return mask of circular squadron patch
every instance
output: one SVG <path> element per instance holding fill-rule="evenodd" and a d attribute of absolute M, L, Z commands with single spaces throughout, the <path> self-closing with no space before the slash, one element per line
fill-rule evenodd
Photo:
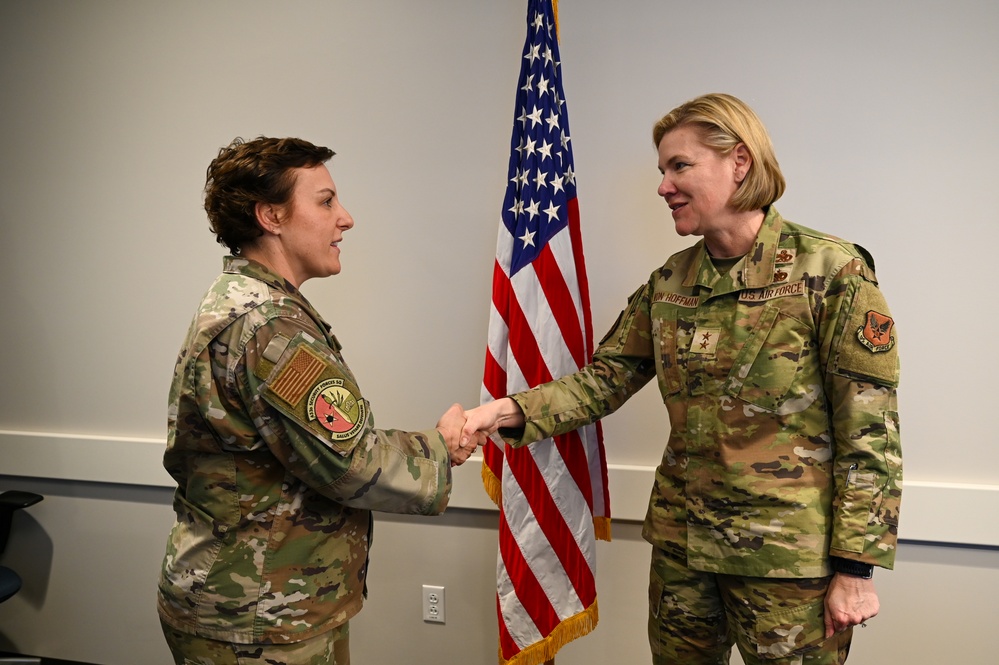
<path fill-rule="evenodd" d="M 331 432 L 333 440 L 339 441 L 351 438 L 356 435 L 363 425 L 366 417 L 364 401 L 358 399 L 351 387 L 342 379 L 326 379 L 317 384 L 312 390 L 307 401 L 307 414 L 310 420 L 318 421 L 325 429 Z"/>

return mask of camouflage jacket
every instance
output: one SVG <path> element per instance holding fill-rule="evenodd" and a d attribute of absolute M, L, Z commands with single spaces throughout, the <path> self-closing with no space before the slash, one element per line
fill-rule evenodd
<path fill-rule="evenodd" d="M 614 411 L 655 375 L 671 421 L 669 437 L 655 482 L 643 530 L 644 538 L 699 571 L 762 577 L 812 577 L 830 574 L 829 555 L 892 568 L 895 556 L 902 478 L 896 394 L 899 372 L 894 325 L 877 284 L 871 257 L 857 246 L 786 221 L 771 207 L 750 253 L 720 274 L 702 242 L 671 257 L 634 295 L 594 355 L 593 363 L 578 373 L 515 396 L 528 421 L 523 433 L 516 432 L 507 442 L 518 445 L 570 430 Z"/>
<path fill-rule="evenodd" d="M 303 640 L 343 624 L 360 609 L 364 590 L 372 510 L 405 513 L 435 514 L 444 511 L 451 487 L 451 469 L 446 445 L 437 430 L 410 432 L 374 429 L 374 418 L 327 325 L 294 286 L 250 260 L 226 256 L 223 273 L 206 294 L 178 358 L 169 397 L 168 442 L 163 464 L 179 486 L 173 499 L 177 520 L 169 538 L 159 586 L 158 607 L 161 619 L 177 629 L 209 638 L 240 643 L 282 643 Z"/>

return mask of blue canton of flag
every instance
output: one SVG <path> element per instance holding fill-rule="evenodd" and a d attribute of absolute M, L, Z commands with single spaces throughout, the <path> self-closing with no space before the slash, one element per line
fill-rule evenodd
<path fill-rule="evenodd" d="M 557 37 L 553 32 L 556 28 L 540 11 L 530 25 L 524 51 L 517 96 L 515 130 L 511 140 L 511 153 L 502 221 L 515 239 L 511 264 L 511 276 L 536 259 L 547 242 L 568 224 L 567 200 L 576 197 L 568 121 L 565 111 Z"/>

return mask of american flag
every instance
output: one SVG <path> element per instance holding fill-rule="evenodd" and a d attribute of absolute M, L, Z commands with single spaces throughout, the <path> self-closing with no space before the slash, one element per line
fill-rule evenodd
<path fill-rule="evenodd" d="M 593 352 L 589 298 L 583 257 L 569 127 L 562 82 L 553 0 L 528 0 L 528 30 L 517 93 L 507 187 L 499 226 L 482 400 L 488 402 L 574 372 L 589 362 Z M 497 596 L 500 662 L 534 665 L 551 659 L 568 642 L 589 632 L 597 624 L 595 538 L 611 538 L 606 465 L 599 423 L 519 449 L 506 449 L 490 441 L 484 448 L 483 480 L 487 491 L 500 508 Z"/>

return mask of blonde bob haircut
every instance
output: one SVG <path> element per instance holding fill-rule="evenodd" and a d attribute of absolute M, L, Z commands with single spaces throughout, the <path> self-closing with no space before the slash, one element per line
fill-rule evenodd
<path fill-rule="evenodd" d="M 740 143 L 745 145 L 752 159 L 751 167 L 739 188 L 733 195 L 731 205 L 741 212 L 764 208 L 779 199 L 785 190 L 785 181 L 776 158 L 771 140 L 762 122 L 750 107 L 734 96 L 720 93 L 712 93 L 695 98 L 675 108 L 657 122 L 653 128 L 654 144 L 657 148 L 666 134 L 684 125 L 693 125 L 698 127 L 703 144 L 721 155 L 727 155 Z"/>

